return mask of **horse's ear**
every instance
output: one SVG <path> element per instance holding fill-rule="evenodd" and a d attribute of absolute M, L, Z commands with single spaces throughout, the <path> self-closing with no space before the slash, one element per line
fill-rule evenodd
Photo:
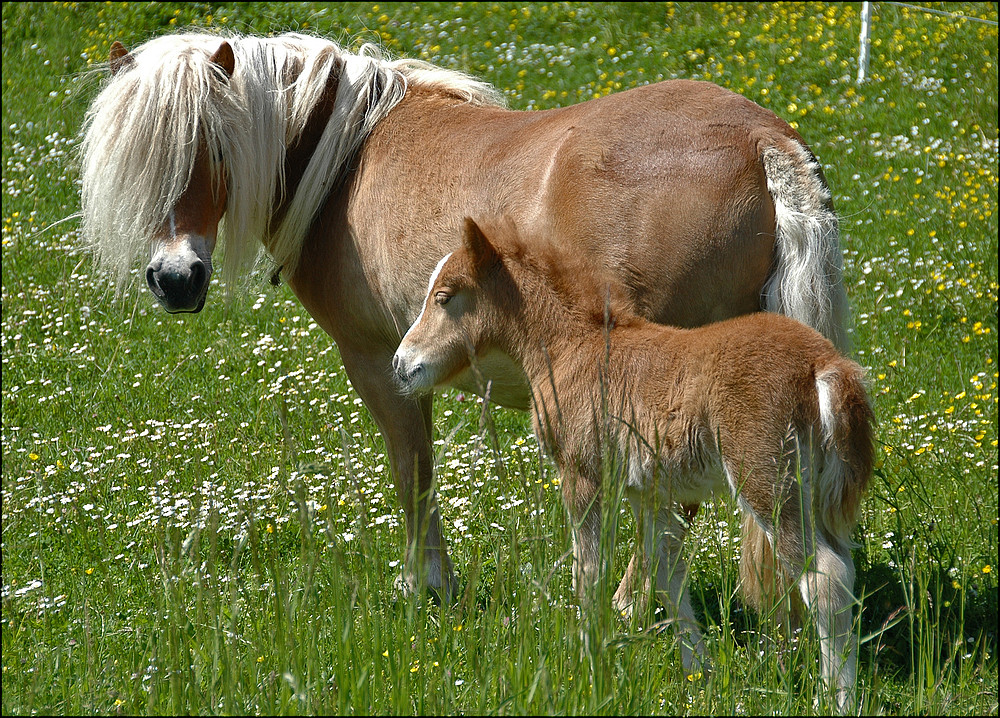
<path fill-rule="evenodd" d="M 122 43 L 116 40 L 112 43 L 109 53 L 109 64 L 112 76 L 116 75 L 121 71 L 131 66 L 135 63 L 134 57 L 127 50 Z"/>
<path fill-rule="evenodd" d="M 211 56 L 210 61 L 221 69 L 225 74 L 227 78 L 232 77 L 235 67 L 235 57 L 231 46 L 228 41 L 223 41 L 217 51 Z"/>
<path fill-rule="evenodd" d="M 497 250 L 490 242 L 478 225 L 472 218 L 467 217 L 465 220 L 463 240 L 463 245 L 469 254 L 474 267 L 478 270 L 487 269 L 500 260 Z"/>

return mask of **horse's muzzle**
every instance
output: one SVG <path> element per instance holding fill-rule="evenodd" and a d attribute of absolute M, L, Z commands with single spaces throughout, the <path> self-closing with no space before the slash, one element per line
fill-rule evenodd
<path fill-rule="evenodd" d="M 211 267 L 199 258 L 179 267 L 175 262 L 169 265 L 161 261 L 154 261 L 149 264 L 146 271 L 146 278 L 149 288 L 166 311 L 170 313 L 190 312 L 197 313 L 204 307 L 211 274 Z"/>

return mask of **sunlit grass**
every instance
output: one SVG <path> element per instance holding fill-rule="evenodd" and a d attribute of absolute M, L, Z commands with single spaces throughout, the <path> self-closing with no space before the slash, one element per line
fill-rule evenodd
<path fill-rule="evenodd" d="M 471 72 L 503 89 L 514 109 L 546 109 L 677 76 L 729 86 L 794 123 L 822 161 L 840 218 L 857 359 L 867 367 L 879 428 L 879 463 L 857 537 L 863 707 L 868 713 L 997 713 L 997 69 L 997 26 L 877 3 L 868 83 L 855 84 L 859 4 L 582 4 L 432 3 L 223 5 L 54 3 L 3 7 L 2 409 L 3 703 L 4 712 L 195 713 L 387 712 L 623 713 L 812 713 L 817 690 L 815 642 L 809 632 L 783 639 L 742 608 L 736 588 L 737 520 L 725 501 L 703 508 L 689 541 L 696 611 L 705 620 L 715 672 L 702 683 L 686 683 L 670 633 L 646 633 L 607 614 L 597 620 L 610 642 L 588 657 L 582 650 L 566 552 L 570 544 L 554 469 L 540 458 L 525 415 L 494 409 L 495 443 L 478 398 L 448 393 L 436 405 L 438 497 L 461 583 L 457 605 L 437 608 L 393 593 L 405 534 L 381 439 L 344 373 L 336 349 L 284 286 L 212 287 L 213 301 L 200 316 L 168 317 L 141 290 L 117 299 L 80 250 L 75 220 L 53 225 L 79 209 L 75 137 L 98 80 L 83 73 L 105 58 L 115 38 L 133 46 L 151 35 L 191 26 L 259 32 L 298 30 L 327 34 L 353 47 L 374 39 L 392 52 Z M 995 4 L 947 4 L 935 8 L 997 21 Z M 617 574 L 629 550 L 630 518 L 620 517 Z"/>

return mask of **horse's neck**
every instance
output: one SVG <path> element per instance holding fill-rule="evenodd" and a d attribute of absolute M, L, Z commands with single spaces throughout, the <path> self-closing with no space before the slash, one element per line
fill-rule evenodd
<path fill-rule="evenodd" d="M 310 112 L 301 132 L 291 142 L 286 151 L 282 173 L 284 178 L 284 184 L 277 189 L 273 204 L 274 210 L 271 216 L 268 237 L 274 234 L 284 219 L 292 199 L 296 194 L 303 176 L 334 110 L 339 79 L 334 73 L 327 80 L 324 92 Z"/>

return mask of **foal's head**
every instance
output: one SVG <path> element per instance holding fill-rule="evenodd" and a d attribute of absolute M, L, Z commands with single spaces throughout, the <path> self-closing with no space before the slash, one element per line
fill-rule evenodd
<path fill-rule="evenodd" d="M 393 358 L 393 365 L 400 387 L 408 393 L 428 392 L 435 387 L 446 383 L 468 368 L 475 358 L 493 349 L 502 348 L 509 323 L 504 318 L 516 317 L 521 298 L 500 252 L 486 237 L 474 220 L 466 218 L 463 232 L 463 240 L 460 248 L 441 259 L 431 276 L 422 311 L 405 335 Z"/>
<path fill-rule="evenodd" d="M 404 336 L 392 362 L 400 388 L 409 393 L 429 392 L 433 388 L 447 383 L 471 366 L 475 358 L 498 352 L 517 362 L 523 361 L 526 348 L 534 342 L 546 343 L 563 337 L 596 336 L 613 327 L 632 324 L 639 321 L 632 302 L 623 289 L 601 272 L 570 253 L 552 250 L 542 243 L 529 250 L 510 220 L 490 224 L 491 242 L 472 218 L 465 219 L 462 246 L 442 259 L 432 274 L 421 313 Z"/>

